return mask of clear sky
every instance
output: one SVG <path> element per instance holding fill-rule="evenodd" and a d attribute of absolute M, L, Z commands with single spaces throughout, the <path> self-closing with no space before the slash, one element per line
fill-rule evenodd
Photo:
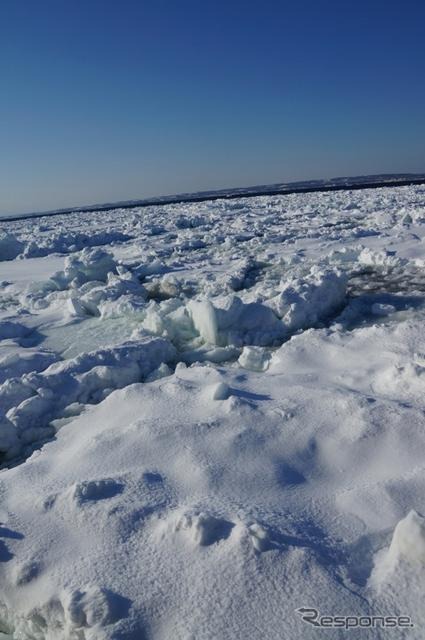
<path fill-rule="evenodd" d="M 1 0 L 0 9 L 0 213 L 23 212 L 197 190 L 278 182 L 289 180 L 387 172 L 425 172 L 425 0 L 257 0 Z"/>

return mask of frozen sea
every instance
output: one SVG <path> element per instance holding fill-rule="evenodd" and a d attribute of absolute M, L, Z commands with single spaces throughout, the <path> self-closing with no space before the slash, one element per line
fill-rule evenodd
<path fill-rule="evenodd" d="M 423 600 L 425 581 L 425 185 L 412 185 L 361 190 L 273 195 L 82 212 L 0 223 L 0 631 L 17 640 L 287 640 L 325 637 L 424 639 L 425 631 Z M 299 608 L 317 609 L 315 623 L 302 620 Z M 350 630 L 329 620 L 329 616 L 351 616 Z"/>

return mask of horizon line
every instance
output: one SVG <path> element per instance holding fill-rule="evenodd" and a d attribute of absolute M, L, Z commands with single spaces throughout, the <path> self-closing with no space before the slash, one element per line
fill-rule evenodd
<path fill-rule="evenodd" d="M 326 179 L 302 180 L 250 186 L 206 190 L 191 192 L 112 202 L 99 203 L 34 212 L 24 212 L 20 214 L 10 214 L 0 215 L 0 222 L 10 222 L 39 217 L 112 210 L 117 209 L 127 209 L 139 207 L 157 206 L 184 203 L 192 203 L 223 199 L 236 199 L 246 197 L 254 197 L 280 195 L 288 195 L 296 193 L 304 193 L 387 187 L 406 186 L 425 183 L 425 173 L 385 173 L 369 175 L 336 177 Z"/>

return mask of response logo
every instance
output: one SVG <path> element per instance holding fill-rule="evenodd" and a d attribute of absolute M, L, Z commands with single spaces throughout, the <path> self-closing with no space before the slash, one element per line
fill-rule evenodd
<path fill-rule="evenodd" d="M 412 628 L 414 625 L 409 616 L 381 616 L 377 615 L 369 616 L 345 615 L 321 615 L 319 611 L 313 607 L 309 608 L 303 607 L 296 610 L 304 622 L 318 628 L 341 628 L 348 631 L 353 629 L 366 628 Z"/>

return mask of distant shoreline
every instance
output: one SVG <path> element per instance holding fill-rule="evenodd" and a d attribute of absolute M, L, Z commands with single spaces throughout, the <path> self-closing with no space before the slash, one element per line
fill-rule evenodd
<path fill-rule="evenodd" d="M 300 193 L 329 192 L 338 191 L 371 189 L 375 188 L 408 186 L 425 184 L 425 174 L 397 174 L 386 176 L 366 176 L 359 178 L 339 178 L 328 180 L 323 180 L 288 183 L 280 185 L 266 185 L 259 187 L 238 188 L 169 196 L 165 196 L 138 200 L 67 208 L 43 212 L 0 216 L 0 222 L 10 222 L 45 217 L 50 217 L 75 213 L 83 213 L 105 211 L 116 209 L 144 208 L 154 206 L 163 206 L 173 204 L 195 203 L 219 200 L 230 200 L 266 196 L 288 195 Z"/>

